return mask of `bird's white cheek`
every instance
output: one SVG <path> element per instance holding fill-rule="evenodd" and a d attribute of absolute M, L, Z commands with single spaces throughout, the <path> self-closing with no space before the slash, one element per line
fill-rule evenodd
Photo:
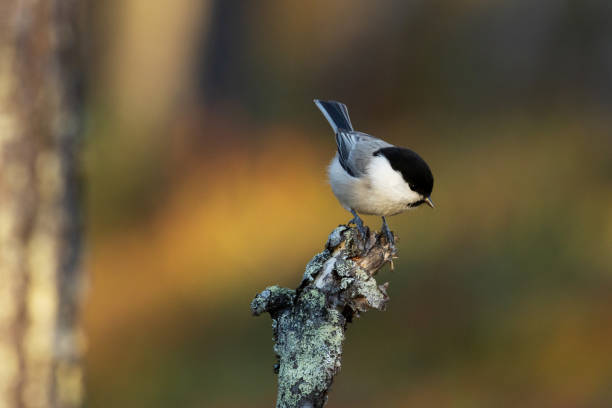
<path fill-rule="evenodd" d="M 420 194 L 411 190 L 400 173 L 391 167 L 386 158 L 378 156 L 372 160 L 369 171 L 372 188 L 376 191 L 377 195 L 383 196 L 391 201 L 407 205 L 420 200 Z"/>

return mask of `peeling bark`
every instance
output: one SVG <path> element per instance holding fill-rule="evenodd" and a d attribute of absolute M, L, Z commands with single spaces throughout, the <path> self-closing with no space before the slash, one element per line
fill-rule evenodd
<path fill-rule="evenodd" d="M 30 1 L 2 0 L 0 9 L 0 407 L 77 407 L 82 400 L 80 357 L 82 339 L 77 322 L 77 316 L 82 283 L 79 267 L 80 241 L 80 215 L 78 209 L 77 154 L 80 125 L 82 70 L 78 44 L 80 37 L 77 27 L 79 9 L 77 0 L 55 1 Z"/>
<path fill-rule="evenodd" d="M 251 304 L 252 313 L 257 316 L 267 311 L 272 318 L 275 345 L 274 349 L 279 361 L 274 370 L 278 375 L 278 385 L 277 408 L 323 407 L 327 400 L 327 394 L 334 378 L 341 366 L 342 348 L 348 323 L 356 316 L 370 309 L 384 310 L 389 299 L 386 292 L 388 283 L 379 286 L 373 276 L 381 267 L 392 260 L 396 249 L 388 244 L 384 234 L 369 234 L 364 240 L 353 227 L 339 226 L 330 235 L 324 251 L 318 254 L 308 263 L 301 283 L 296 290 L 270 286 L 256 296 Z"/>

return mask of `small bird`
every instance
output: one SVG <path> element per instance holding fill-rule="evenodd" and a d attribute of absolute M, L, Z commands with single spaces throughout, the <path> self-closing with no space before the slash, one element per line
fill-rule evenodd
<path fill-rule="evenodd" d="M 357 213 L 382 216 L 382 229 L 391 245 L 394 245 L 394 238 L 384 217 L 398 214 L 424 204 L 435 207 L 430 197 L 433 187 L 433 175 L 427 163 L 416 153 L 409 149 L 393 145 L 368 134 L 355 131 L 351 123 L 346 105 L 336 101 L 326 101 L 315 99 L 314 102 L 328 121 L 336 135 L 337 151 L 327 170 L 332 190 L 342 206 L 351 212 L 354 217 L 350 222 L 356 224 L 362 236 L 366 237 L 367 233 L 362 220 Z"/>

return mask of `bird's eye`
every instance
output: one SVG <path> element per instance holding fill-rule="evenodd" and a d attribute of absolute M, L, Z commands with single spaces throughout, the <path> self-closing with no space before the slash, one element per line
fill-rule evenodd
<path fill-rule="evenodd" d="M 416 191 L 416 186 L 413 184 L 409 184 L 409 188 L 414 191 Z"/>

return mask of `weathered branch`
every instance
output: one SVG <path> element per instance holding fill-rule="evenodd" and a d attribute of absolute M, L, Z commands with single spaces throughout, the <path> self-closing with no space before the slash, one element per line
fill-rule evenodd
<path fill-rule="evenodd" d="M 318 254 L 308 263 L 301 283 L 296 290 L 271 286 L 256 296 L 250 305 L 254 316 L 267 312 L 272 316 L 275 345 L 274 349 L 278 358 L 278 364 L 274 366 L 278 376 L 278 387 L 277 408 L 312 407 L 322 407 L 327 400 L 327 394 L 333 380 L 341 365 L 341 357 L 345 331 L 352 318 L 369 309 L 384 310 L 389 299 L 386 292 L 389 283 L 378 285 L 374 277 L 377 271 L 395 256 L 395 248 L 388 244 L 384 235 L 369 233 L 366 240 L 359 235 L 357 229 L 339 225 L 330 235 L 324 251 Z"/>

